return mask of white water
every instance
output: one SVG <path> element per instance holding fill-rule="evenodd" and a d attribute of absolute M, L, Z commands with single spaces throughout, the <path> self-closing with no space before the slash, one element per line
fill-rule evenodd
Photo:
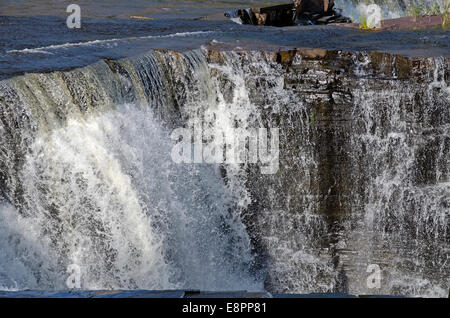
<path fill-rule="evenodd" d="M 117 38 L 104 40 L 97 40 L 81 42 L 69 43 L 60 44 L 34 48 L 27 48 L 19 50 L 10 50 L 6 53 L 30 53 L 53 54 L 52 52 L 53 50 L 69 48 L 73 47 L 96 46 L 100 46 L 117 45 L 118 42 L 123 42 L 135 40 L 170 38 L 185 37 L 191 37 L 201 35 L 206 35 L 215 33 L 219 32 L 209 31 L 198 31 L 194 32 L 185 32 L 162 35 L 147 36 L 135 37 Z"/>
<path fill-rule="evenodd" d="M 348 218 L 339 248 L 344 250 L 342 260 L 348 274 L 354 276 L 354 280 L 350 282 L 350 288 L 357 293 L 366 294 L 371 292 L 365 285 L 367 264 L 377 264 L 383 269 L 382 274 L 383 287 L 379 292 L 428 297 L 446 297 L 448 293 L 448 245 L 445 241 L 448 229 L 448 205 L 450 185 L 444 171 L 450 167 L 449 159 L 444 150 L 449 139 L 449 124 L 436 125 L 432 128 L 427 127 L 427 123 L 433 121 L 433 108 L 438 106 L 433 104 L 433 100 L 450 101 L 450 95 L 443 77 L 444 63 L 442 58 L 428 60 L 435 63 L 434 70 L 430 70 L 431 83 L 426 88 L 423 104 L 427 105 L 420 121 L 414 118 L 421 111 L 407 109 L 408 105 L 414 105 L 409 90 L 403 91 L 399 86 L 398 81 L 389 81 L 390 90 L 374 91 L 370 89 L 370 80 L 360 79 L 360 88 L 355 93 L 356 98 L 352 116 L 360 117 L 364 132 L 351 136 L 351 141 L 355 163 L 363 160 L 355 174 L 362 175 L 371 175 L 355 205 L 362 206 L 362 211 Z M 366 69 L 369 56 L 363 56 L 358 75 L 363 76 L 371 73 Z M 425 165 L 430 165 L 434 170 L 425 177 L 420 174 Z M 426 156 L 426 163 L 418 163 L 424 152 Z M 389 107 L 383 107 L 382 99 L 388 102 Z M 434 128 L 433 134 L 428 133 Z"/>
<path fill-rule="evenodd" d="M 167 134 L 154 119 L 151 111 L 138 110 L 135 105 L 121 105 L 118 110 L 94 117 L 70 119 L 64 127 L 38 136 L 30 149 L 21 176 L 26 203 L 30 206 L 26 218 L 9 206 L 1 207 L 0 285 L 1 289 L 66 289 L 65 282 L 68 276 L 65 272 L 68 265 L 75 264 L 82 268 L 81 287 L 85 289 L 160 289 L 195 288 L 205 290 L 262 290 L 262 285 L 249 274 L 252 259 L 248 237 L 241 223 L 233 214 L 234 207 L 227 189 L 221 183 L 219 174 L 212 167 L 180 166 L 173 164 L 170 159 L 171 144 Z"/>

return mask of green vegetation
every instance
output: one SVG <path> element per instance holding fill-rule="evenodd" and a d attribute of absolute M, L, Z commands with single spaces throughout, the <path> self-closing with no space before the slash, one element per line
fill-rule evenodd
<path fill-rule="evenodd" d="M 409 10 L 408 14 L 416 19 L 421 16 L 424 15 L 422 10 L 423 8 L 418 5 L 415 2 L 412 7 Z"/>
<path fill-rule="evenodd" d="M 449 22 L 450 6 L 450 0 L 446 0 L 444 4 L 443 13 L 443 18 L 442 27 L 446 27 L 448 22 Z"/>
<path fill-rule="evenodd" d="M 362 7 L 358 10 L 360 14 L 360 19 L 359 17 L 360 22 L 359 27 L 360 29 L 369 30 L 379 29 L 382 18 L 382 14 L 381 9 L 379 6 L 373 4 L 371 5 Z"/>
<path fill-rule="evenodd" d="M 440 14 L 440 8 L 438 4 L 436 3 L 438 2 L 434 2 L 433 6 L 430 13 L 431 15 L 435 15 Z"/>
<path fill-rule="evenodd" d="M 450 8 L 450 0 L 445 0 L 442 10 L 436 1 L 431 7 L 424 4 L 422 0 L 418 3 L 414 3 L 412 7 L 408 10 L 408 15 L 413 17 L 416 19 L 421 16 L 437 15 L 442 14 L 443 18 L 442 27 L 446 27 L 449 22 Z"/>
<path fill-rule="evenodd" d="M 360 28 L 363 29 L 370 29 L 367 23 L 367 19 L 366 16 L 362 15 L 360 18 Z"/>

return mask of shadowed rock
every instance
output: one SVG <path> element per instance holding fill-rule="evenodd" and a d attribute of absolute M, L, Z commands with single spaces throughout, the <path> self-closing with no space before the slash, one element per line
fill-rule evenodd
<path fill-rule="evenodd" d="M 237 10 L 233 12 L 228 12 L 224 15 L 231 18 L 239 18 L 243 24 L 274 26 L 280 27 L 301 24 L 305 25 L 312 24 L 345 23 L 352 22 L 349 18 L 344 17 L 334 10 L 334 0 L 294 0 L 293 3 L 261 8 L 250 8 Z"/>

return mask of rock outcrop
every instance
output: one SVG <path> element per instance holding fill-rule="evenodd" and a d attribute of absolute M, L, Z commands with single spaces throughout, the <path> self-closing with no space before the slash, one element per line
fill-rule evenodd
<path fill-rule="evenodd" d="M 411 58 L 378 52 L 360 53 L 308 49 L 265 54 L 243 52 L 238 55 L 236 65 L 241 65 L 251 102 L 262 111 L 262 126 L 280 128 L 280 169 L 276 175 L 262 176 L 257 168 L 249 167 L 247 183 L 253 202 L 244 216 L 254 243 L 264 256 L 269 275 L 266 284 L 269 290 L 278 292 L 322 289 L 364 294 L 374 293 L 366 285 L 367 269 L 370 264 L 377 264 L 383 270 L 383 283 L 376 293 L 407 295 L 434 295 L 434 291 L 446 296 L 445 279 L 450 270 L 445 254 L 449 223 L 444 211 L 449 207 L 450 99 L 450 60 L 443 58 Z M 209 54 L 214 63 L 227 63 L 227 54 Z M 223 87 L 230 87 L 229 79 L 223 77 Z"/>
<path fill-rule="evenodd" d="M 254 8 L 242 9 L 225 13 L 226 16 L 232 18 L 239 18 L 243 24 L 274 26 L 280 27 L 301 24 L 317 24 L 340 23 L 351 23 L 350 19 L 343 16 L 334 10 L 334 0 L 294 0 L 294 2 L 290 4 L 286 4 L 262 8 Z"/>

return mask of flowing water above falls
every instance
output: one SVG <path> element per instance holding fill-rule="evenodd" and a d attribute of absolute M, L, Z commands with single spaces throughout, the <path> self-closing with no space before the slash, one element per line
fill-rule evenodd
<path fill-rule="evenodd" d="M 289 58 L 269 52 L 221 52 L 204 50 L 181 53 L 170 51 L 152 51 L 136 58 L 103 61 L 73 71 L 23 75 L 0 82 L 0 187 L 3 200 L 0 209 L 0 288 L 5 289 L 65 289 L 68 265 L 75 264 L 81 267 L 83 289 L 165 289 L 192 288 L 220 290 L 240 289 L 295 293 L 341 291 L 353 293 L 372 293 L 446 296 L 449 276 L 448 252 L 449 170 L 449 60 L 444 58 L 408 59 L 387 54 L 348 53 L 319 51 L 290 53 Z M 260 165 L 175 164 L 171 158 L 173 142 L 169 137 L 173 129 L 181 127 L 207 127 L 216 131 L 230 131 L 234 128 L 280 128 L 280 168 L 272 175 L 261 174 Z M 375 263 L 383 270 L 380 290 L 368 290 L 366 268 Z"/>

